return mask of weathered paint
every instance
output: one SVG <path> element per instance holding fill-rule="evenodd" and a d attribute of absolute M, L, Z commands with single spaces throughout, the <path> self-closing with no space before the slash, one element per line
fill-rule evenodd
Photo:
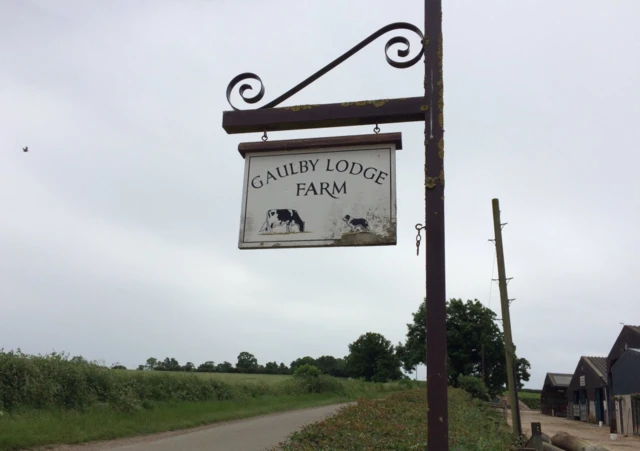
<path fill-rule="evenodd" d="M 343 147 L 277 150 L 270 152 L 247 152 L 245 156 L 245 170 L 239 244 L 239 249 L 345 246 L 395 245 L 397 240 L 396 215 L 395 143 L 370 145 L 347 145 Z"/>

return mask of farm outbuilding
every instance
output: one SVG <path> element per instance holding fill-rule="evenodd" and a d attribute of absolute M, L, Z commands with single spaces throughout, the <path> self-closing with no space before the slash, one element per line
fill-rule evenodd
<path fill-rule="evenodd" d="M 612 367 L 612 381 L 615 388 L 612 394 L 615 400 L 614 403 L 616 414 L 616 421 L 622 431 L 627 435 L 631 433 L 635 435 L 640 435 L 640 349 L 630 348 L 624 352 Z"/>
<path fill-rule="evenodd" d="M 567 411 L 567 398 L 566 391 L 572 376 L 571 374 L 554 373 L 547 373 L 541 393 L 541 413 L 547 415 L 561 417 L 566 417 Z"/>
<path fill-rule="evenodd" d="M 596 357 L 582 356 L 579 361 L 570 383 L 567 391 L 568 411 L 568 418 L 596 424 L 602 421 L 605 425 L 608 421 L 607 416 L 608 407 L 607 402 L 608 391 L 607 384 L 607 366 L 605 357 Z"/>
<path fill-rule="evenodd" d="M 622 329 L 607 358 L 608 382 L 611 395 L 609 402 L 610 410 L 611 432 L 626 435 L 633 434 L 640 435 L 640 400 L 637 395 L 640 390 L 640 326 L 629 326 L 625 325 Z"/>

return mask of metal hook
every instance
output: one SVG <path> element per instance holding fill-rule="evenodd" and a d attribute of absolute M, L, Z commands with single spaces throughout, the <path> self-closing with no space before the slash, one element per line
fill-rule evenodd
<path fill-rule="evenodd" d="M 262 137 L 262 141 L 265 142 L 268 140 L 267 132 L 265 130 L 264 133 Z"/>
<path fill-rule="evenodd" d="M 374 129 L 373 130 L 375 134 L 378 134 L 380 131 L 380 129 L 377 122 L 376 125 Z"/>
<path fill-rule="evenodd" d="M 416 247 L 417 255 L 419 255 L 420 242 L 422 241 L 421 232 L 422 230 L 426 229 L 426 226 L 423 226 L 423 225 L 419 223 L 415 225 L 415 229 L 417 230 L 416 243 Z"/>

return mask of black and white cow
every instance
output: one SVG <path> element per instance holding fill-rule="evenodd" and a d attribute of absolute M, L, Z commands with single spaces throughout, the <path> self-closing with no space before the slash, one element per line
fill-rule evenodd
<path fill-rule="evenodd" d="M 353 218 L 352 219 L 350 215 L 346 215 L 343 219 L 347 225 L 351 228 L 351 231 L 369 231 L 369 225 L 367 220 L 362 218 Z"/>
<path fill-rule="evenodd" d="M 304 223 L 296 210 L 286 209 L 272 209 L 267 211 L 266 220 L 260 230 L 262 232 L 273 233 L 274 227 L 285 226 L 286 233 L 290 233 L 294 231 L 294 226 L 298 228 L 297 232 L 304 232 Z"/>

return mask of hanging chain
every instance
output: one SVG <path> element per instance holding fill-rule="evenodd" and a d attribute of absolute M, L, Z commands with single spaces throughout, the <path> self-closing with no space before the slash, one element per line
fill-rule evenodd
<path fill-rule="evenodd" d="M 380 131 L 380 129 L 377 122 L 376 125 L 374 129 L 373 130 L 375 134 L 378 134 Z"/>
<path fill-rule="evenodd" d="M 265 130 L 263 135 L 261 139 L 262 139 L 263 142 L 266 142 L 268 139 L 267 133 L 266 130 Z"/>
<path fill-rule="evenodd" d="M 420 244 L 422 239 L 421 235 L 421 231 L 427 227 L 419 223 L 415 225 L 415 229 L 417 230 L 416 243 L 416 248 L 417 254 L 419 257 Z"/>

